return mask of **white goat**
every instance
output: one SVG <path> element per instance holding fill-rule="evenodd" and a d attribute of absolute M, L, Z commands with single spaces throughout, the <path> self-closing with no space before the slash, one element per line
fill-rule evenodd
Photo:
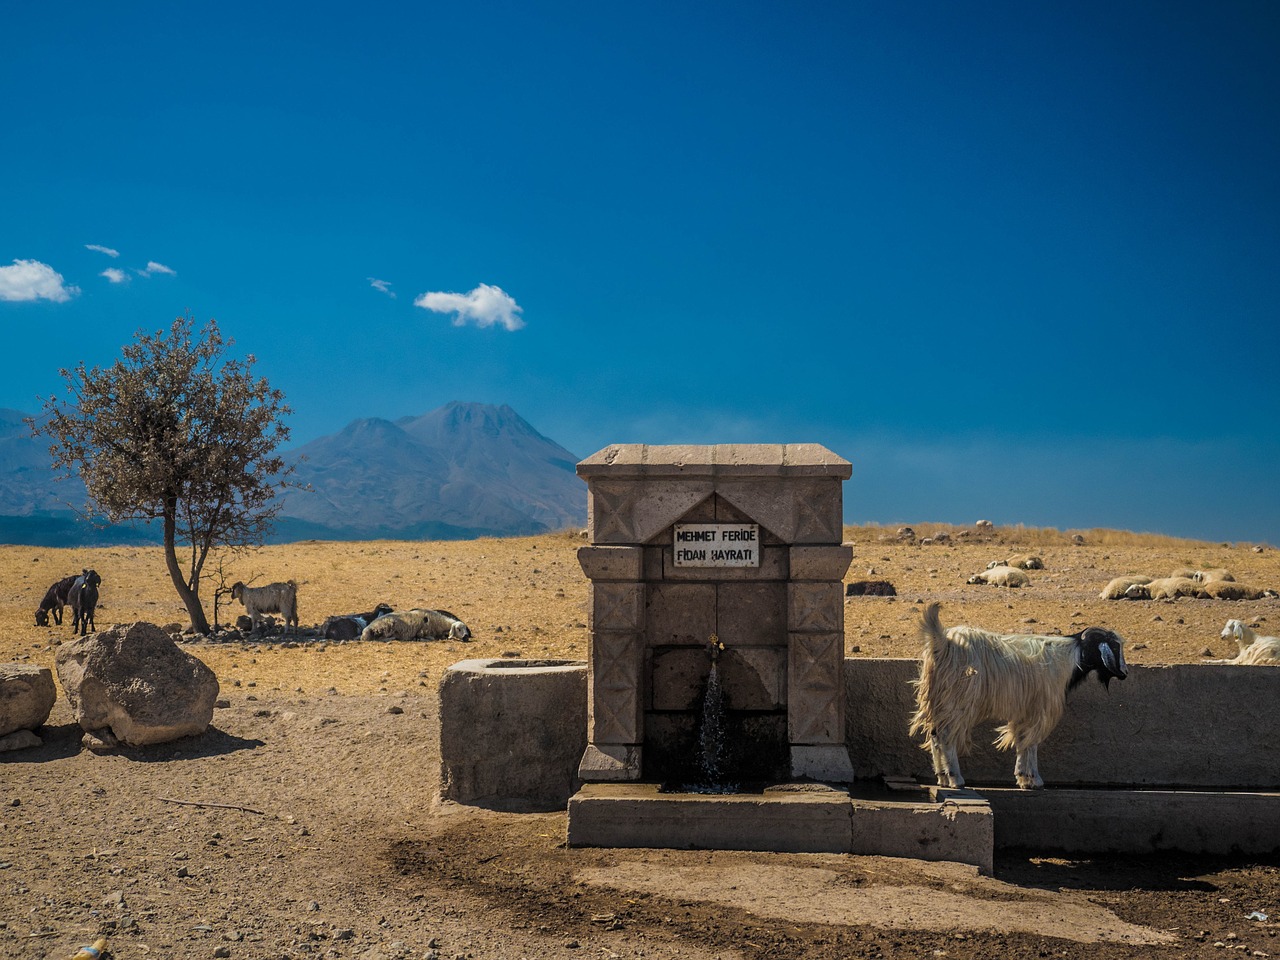
<path fill-rule="evenodd" d="M 917 708 L 910 721 L 910 734 L 924 733 L 939 786 L 958 788 L 964 786 L 957 755 L 968 750 L 973 726 L 985 721 L 1002 721 L 995 744 L 1000 749 L 1016 749 L 1015 779 L 1023 790 L 1044 787 L 1038 768 L 1038 747 L 1056 727 L 1064 711 L 1067 693 L 1095 671 L 1103 684 L 1127 677 L 1122 638 L 1110 630 L 1093 626 L 1074 636 L 1000 635 L 976 627 L 958 626 L 944 631 L 939 619 L 939 603 L 929 603 L 922 616 L 921 633 L 925 642 L 920 680 L 915 681 Z"/>
<path fill-rule="evenodd" d="M 369 624 L 361 634 L 361 640 L 367 641 L 377 639 L 400 640 L 407 641 L 421 639 L 433 640 L 448 639 L 465 642 L 471 640 L 471 632 L 464 622 L 447 611 L 415 608 L 385 615 Z"/>
<path fill-rule="evenodd" d="M 256 632 L 263 614 L 278 613 L 284 618 L 286 634 L 291 623 L 296 634 L 298 628 L 297 597 L 297 586 L 296 581 L 290 580 L 283 583 L 278 582 L 259 587 L 250 587 L 239 581 L 234 584 L 231 591 L 232 600 L 240 600 L 252 622 L 252 629 Z"/>
<path fill-rule="evenodd" d="M 1280 663 L 1280 638 L 1269 636 L 1260 636 L 1253 629 L 1237 619 L 1228 619 L 1221 634 L 1222 640 L 1234 639 L 1238 646 L 1238 653 L 1236 657 L 1222 662 L 1244 665 L 1271 664 Z"/>
<path fill-rule="evenodd" d="M 995 566 L 969 578 L 967 582 L 971 584 L 987 584 L 1012 588 L 1018 588 L 1030 584 L 1030 579 L 1022 570 L 1008 566 Z"/>

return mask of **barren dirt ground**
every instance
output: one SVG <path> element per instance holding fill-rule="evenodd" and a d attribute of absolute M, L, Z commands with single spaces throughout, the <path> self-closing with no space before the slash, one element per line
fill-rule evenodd
<path fill-rule="evenodd" d="M 663 850 L 567 850 L 564 813 L 504 813 L 435 802 L 439 757 L 435 687 L 445 665 L 470 657 L 586 658 L 586 585 L 576 561 L 577 536 L 445 543 L 291 544 L 240 555 L 228 562 L 229 580 L 297 579 L 303 626 L 377 604 L 444 606 L 470 623 L 473 643 L 345 644 L 280 639 L 183 645 L 215 669 L 225 700 L 206 735 L 158 747 L 98 755 L 85 750 L 63 699 L 54 708 L 40 749 L 0 755 L 0 958 L 64 958 L 103 933 L 114 957 L 612 958 L 1065 957 L 1280 956 L 1280 863 L 1185 857 L 1067 859 L 1024 852 L 999 856 L 993 879 L 957 865 L 843 856 Z M 1087 530 L 1081 546 L 1060 532 L 1000 527 L 984 541 L 925 546 L 897 541 L 891 528 L 849 528 L 856 555 L 847 579 L 889 579 L 899 597 L 848 599 L 846 641 L 852 656 L 914 656 L 918 600 L 942 599 L 945 620 L 1008 631 L 1071 632 L 1095 622 L 1125 635 L 1132 663 L 1191 662 L 1235 653 L 1217 636 L 1229 616 L 1277 633 L 1280 601 L 1103 602 L 1096 595 L 1110 577 L 1132 571 L 1164 576 L 1176 566 L 1226 567 L 1245 583 L 1280 587 L 1280 556 L 1275 551 Z M 156 549 L 63 550 L 2 546 L 0 561 L 0 660 L 50 665 L 71 627 L 36 628 L 31 615 L 49 583 L 88 565 L 104 577 L 97 626 L 142 619 L 162 624 L 186 620 Z M 1012 591 L 964 584 L 990 560 L 1023 550 L 1044 556 L 1029 588 Z M 915 524 L 920 535 L 959 529 Z"/>

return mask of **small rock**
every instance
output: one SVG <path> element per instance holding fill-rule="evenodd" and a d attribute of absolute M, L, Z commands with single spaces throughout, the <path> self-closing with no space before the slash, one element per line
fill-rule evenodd
<path fill-rule="evenodd" d="M 353 939 L 354 935 L 354 931 L 348 928 L 344 928 L 336 931 L 333 935 L 333 939 L 339 941 L 344 941 Z"/>
<path fill-rule="evenodd" d="M 1214 655 L 1213 651 L 1210 648 L 1206 647 L 1202 649 L 1200 656 L 1205 657 L 1212 658 Z"/>
<path fill-rule="evenodd" d="M 214 705 L 216 709 L 225 709 L 230 707 L 230 700 L 223 698 L 219 698 L 221 699 L 216 700 Z"/>
<path fill-rule="evenodd" d="M 215 958 L 228 958 L 232 955 L 229 947 L 222 945 L 214 949 L 212 956 Z"/>
<path fill-rule="evenodd" d="M 1139 642 L 1132 645 L 1131 649 L 1136 651 L 1148 648 L 1148 644 L 1144 642 Z"/>
<path fill-rule="evenodd" d="M 393 715 L 399 715 L 404 713 L 403 708 L 397 705 L 393 705 L 386 708 L 386 713 Z"/>
<path fill-rule="evenodd" d="M 307 903 L 305 909 L 309 912 L 314 912 L 319 911 L 320 907 L 317 901 L 312 900 Z"/>

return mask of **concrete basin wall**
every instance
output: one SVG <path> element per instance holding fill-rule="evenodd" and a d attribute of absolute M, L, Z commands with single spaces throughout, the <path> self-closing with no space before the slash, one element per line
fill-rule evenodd
<path fill-rule="evenodd" d="M 440 681 L 441 797 L 462 803 L 511 809 L 545 810 L 562 809 L 580 785 L 576 771 L 587 743 L 587 665 L 576 660 L 466 660 L 448 667 Z"/>
<path fill-rule="evenodd" d="M 1280 668 L 1206 664 L 1152 666 L 1130 665 L 1129 677 L 1104 688 L 1092 678 L 1069 695 L 1063 721 L 1039 750 L 1040 770 L 1048 786 L 1170 787 L 1273 790 L 1280 787 L 1280 751 L 1274 748 L 1275 731 L 1280 728 Z M 910 776 L 932 781 L 932 770 L 927 753 L 907 733 L 908 718 L 914 709 L 914 689 L 909 683 L 920 673 L 917 659 L 846 659 L 846 740 L 857 777 Z M 960 762 L 968 784 L 1013 785 L 1014 755 L 992 749 L 994 724 L 984 724 L 974 730 L 974 750 Z"/>
<path fill-rule="evenodd" d="M 1280 725 L 1280 668 L 1197 664 L 1162 666 L 1131 666 L 1127 681 L 1114 681 L 1108 690 L 1092 680 L 1069 695 L 1065 717 L 1040 750 L 1040 767 L 1049 787 L 1117 787 L 1265 791 L 1280 790 L 1280 753 L 1271 741 Z M 581 784 L 576 772 L 586 744 L 587 664 L 570 661 L 472 660 L 450 666 L 441 681 L 441 796 L 455 802 L 561 810 Z M 846 659 L 846 742 L 858 779 L 904 776 L 933 782 L 928 756 L 906 732 L 919 665 L 915 659 Z M 994 723 L 976 728 L 972 753 L 962 759 L 962 769 L 970 785 L 1013 786 L 1013 755 L 991 748 Z"/>

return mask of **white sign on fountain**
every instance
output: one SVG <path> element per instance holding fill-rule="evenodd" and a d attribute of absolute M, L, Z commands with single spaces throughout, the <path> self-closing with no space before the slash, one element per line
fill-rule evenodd
<path fill-rule="evenodd" d="M 676 567 L 760 567 L 759 524 L 696 523 L 698 524 L 674 524 L 674 562 Z"/>

